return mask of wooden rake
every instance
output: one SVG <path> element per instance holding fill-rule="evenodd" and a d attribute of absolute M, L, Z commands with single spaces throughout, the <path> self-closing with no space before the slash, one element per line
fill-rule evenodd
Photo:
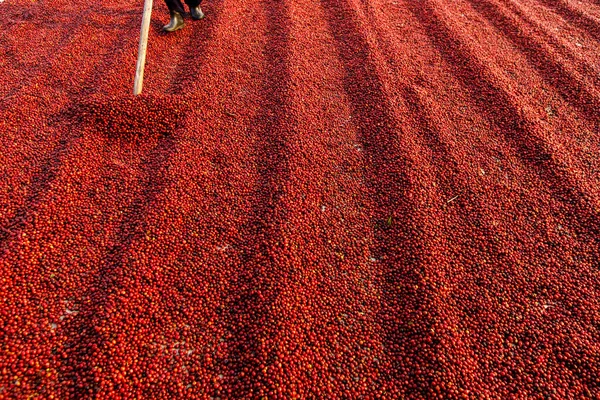
<path fill-rule="evenodd" d="M 133 93 L 137 96 L 141 93 L 143 85 L 143 78 L 147 47 L 148 35 L 151 17 L 152 8 L 153 4 L 153 0 L 145 0 L 141 28 L 137 62 Z"/>

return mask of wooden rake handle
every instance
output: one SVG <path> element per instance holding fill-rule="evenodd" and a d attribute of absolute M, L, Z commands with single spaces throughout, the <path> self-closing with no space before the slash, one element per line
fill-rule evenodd
<path fill-rule="evenodd" d="M 138 95 L 142 92 L 144 69 L 146 56 L 148 35 L 152 10 L 153 0 L 145 0 L 143 14 L 140 37 L 138 55 L 134 85 L 134 95 Z"/>

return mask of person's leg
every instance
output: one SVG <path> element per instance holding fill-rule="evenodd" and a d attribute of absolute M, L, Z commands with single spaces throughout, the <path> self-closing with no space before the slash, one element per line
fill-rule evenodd
<path fill-rule="evenodd" d="M 184 15 L 185 11 L 183 5 L 181 1 L 182 0 L 165 0 L 165 2 L 170 12 L 177 12 Z"/>
<path fill-rule="evenodd" d="M 185 2 L 188 6 L 190 9 L 190 13 L 193 19 L 198 20 L 204 18 L 204 14 L 200 8 L 200 4 L 202 0 L 185 0 Z"/>
<path fill-rule="evenodd" d="M 201 3 L 202 0 L 185 0 L 185 3 L 189 6 L 190 10 L 192 8 L 198 7 Z"/>
<path fill-rule="evenodd" d="M 177 30 L 183 28 L 184 24 L 183 18 L 183 14 L 185 11 L 183 5 L 180 0 L 164 0 L 170 12 L 170 20 L 169 24 L 164 26 L 163 30 L 168 32 L 172 32 Z"/>

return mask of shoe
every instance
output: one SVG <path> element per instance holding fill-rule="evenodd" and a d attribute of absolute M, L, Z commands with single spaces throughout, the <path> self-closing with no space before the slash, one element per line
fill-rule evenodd
<path fill-rule="evenodd" d="M 193 19 L 195 20 L 199 20 L 204 18 L 205 16 L 200 7 L 201 6 L 197 6 L 197 7 L 190 8 L 190 13 Z"/>
<path fill-rule="evenodd" d="M 169 24 L 164 26 L 163 30 L 167 32 L 173 32 L 180 29 L 184 27 L 184 23 L 183 18 L 181 14 L 177 12 L 171 12 L 170 15 L 170 20 Z"/>

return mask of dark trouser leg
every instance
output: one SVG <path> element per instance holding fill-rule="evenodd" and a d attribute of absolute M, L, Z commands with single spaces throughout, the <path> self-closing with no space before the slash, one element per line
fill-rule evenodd
<path fill-rule="evenodd" d="M 182 0 L 165 0 L 165 2 L 170 12 L 177 12 L 184 15 L 185 11 L 183 5 L 181 1 Z"/>
<path fill-rule="evenodd" d="M 202 0 L 185 0 L 185 2 L 190 8 L 194 8 L 200 5 Z"/>

